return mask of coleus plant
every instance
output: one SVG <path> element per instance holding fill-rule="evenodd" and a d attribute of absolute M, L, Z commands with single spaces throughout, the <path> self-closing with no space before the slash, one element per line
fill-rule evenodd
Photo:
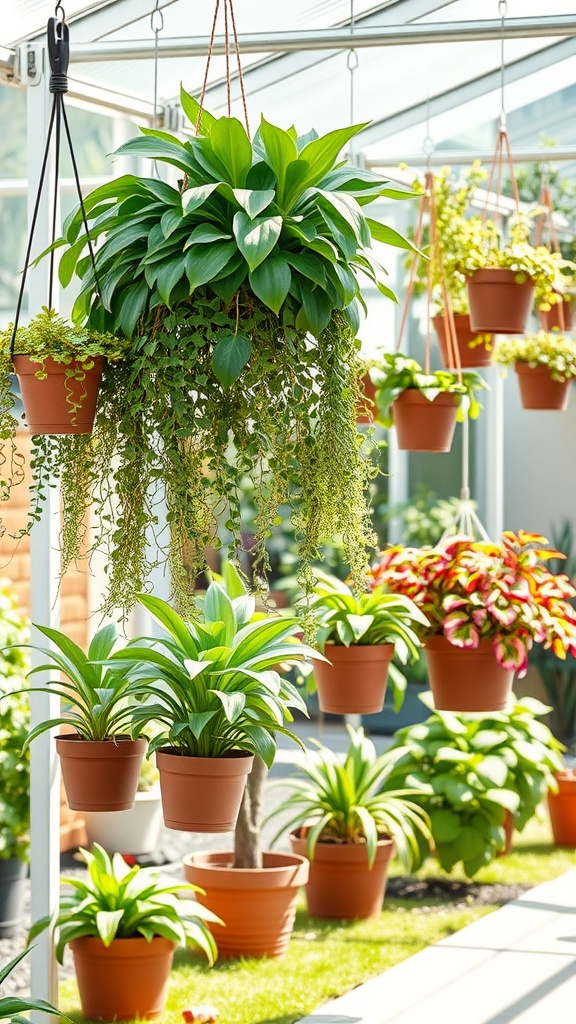
<path fill-rule="evenodd" d="M 422 637 L 443 634 L 450 643 L 460 648 L 476 648 L 482 638 L 491 638 L 498 663 L 505 668 L 512 669 L 521 677 L 526 674 L 529 651 L 534 643 L 540 643 L 561 658 L 576 654 L 576 611 L 569 602 L 576 594 L 576 590 L 566 575 L 551 573 L 544 563 L 550 559 L 564 556 L 548 547 L 546 538 L 520 530 L 518 534 L 504 532 L 499 542 L 481 542 L 461 537 L 452 538 L 436 547 L 413 548 L 396 545 L 385 550 L 370 576 L 373 586 L 383 585 L 390 591 L 410 597 L 429 619 L 430 627 L 421 633 Z"/>

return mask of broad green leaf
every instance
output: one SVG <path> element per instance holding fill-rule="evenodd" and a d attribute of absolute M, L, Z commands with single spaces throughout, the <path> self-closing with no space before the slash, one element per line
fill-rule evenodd
<path fill-rule="evenodd" d="M 250 358 L 252 348 L 250 342 L 240 334 L 236 335 L 220 333 L 212 355 L 212 367 L 215 375 L 224 387 L 228 387 L 238 379 L 242 370 Z"/>
<path fill-rule="evenodd" d="M 116 328 L 120 328 L 128 339 L 133 336 L 138 320 L 144 311 L 149 293 L 149 288 L 145 281 L 139 281 L 117 295 L 118 307 L 114 322 Z"/>
<path fill-rule="evenodd" d="M 200 116 L 199 133 L 202 135 L 209 135 L 216 118 L 208 112 L 205 108 L 201 107 L 197 100 L 186 91 L 181 84 L 180 91 L 180 100 L 183 111 L 195 130 Z"/>
<path fill-rule="evenodd" d="M 170 261 L 165 264 L 161 265 L 156 281 L 156 286 L 165 304 L 170 307 L 170 298 L 172 291 L 177 283 L 184 275 L 184 259 L 179 255 L 177 258 Z"/>
<path fill-rule="evenodd" d="M 271 309 L 278 314 L 290 288 L 291 278 L 291 271 L 284 258 L 279 254 L 272 253 L 249 275 L 250 285 L 257 296 Z"/>
<path fill-rule="evenodd" d="M 290 163 L 298 158 L 298 153 L 296 143 L 289 133 L 271 124 L 262 116 L 259 132 L 266 153 L 267 161 L 275 173 L 277 182 L 277 192 L 279 204 L 283 205 L 287 169 Z"/>
<path fill-rule="evenodd" d="M 268 256 L 278 241 L 282 227 L 282 218 L 278 216 L 252 219 L 245 212 L 239 212 L 234 216 L 233 227 L 239 250 L 247 261 L 250 271 L 255 270 Z"/>
<path fill-rule="evenodd" d="M 207 247 L 202 245 L 192 247 L 188 252 L 184 261 L 185 272 L 192 291 L 199 286 L 209 281 L 223 269 L 236 252 L 236 245 L 232 242 L 217 243 Z"/>
<path fill-rule="evenodd" d="M 115 155 L 135 155 L 154 160 L 159 160 L 170 164 L 187 173 L 194 174 L 196 167 L 187 149 L 173 137 L 170 141 L 159 138 L 144 137 L 131 139 L 118 148 Z"/>
<path fill-rule="evenodd" d="M 332 131 L 321 137 L 308 143 L 302 150 L 300 154 L 300 159 L 307 161 L 310 166 L 308 184 L 316 184 L 333 166 L 339 154 L 349 140 L 360 132 L 369 122 L 346 127 Z"/>
<path fill-rule="evenodd" d="M 122 909 L 106 911 L 98 911 L 96 915 L 96 923 L 99 937 L 105 947 L 109 947 L 116 935 L 119 923 L 124 915 L 126 909 Z M 104 879 L 101 875 L 97 884 L 103 885 Z"/>
<path fill-rule="evenodd" d="M 196 186 L 186 189 L 182 196 L 182 206 L 185 213 L 190 213 L 202 206 L 207 199 L 219 188 L 220 182 L 212 182 L 200 186 Z"/>
<path fill-rule="evenodd" d="M 455 840 L 460 830 L 461 823 L 460 816 L 454 812 L 446 809 L 447 810 L 430 810 L 430 817 L 433 836 L 437 842 L 443 843 Z"/>
<path fill-rule="evenodd" d="M 256 190 L 233 188 L 233 194 L 236 200 L 249 216 L 250 218 L 254 218 L 273 202 L 275 197 L 275 192 L 273 189 L 265 190 Z"/>
<path fill-rule="evenodd" d="M 400 248 L 406 249 L 410 249 L 427 259 L 425 255 L 415 244 L 395 230 L 387 225 L 381 223 L 372 219 L 368 219 L 367 221 L 372 237 L 377 241 Z"/>
<path fill-rule="evenodd" d="M 313 290 L 303 292 L 302 298 L 303 304 L 297 318 L 297 326 L 310 331 L 317 339 L 327 327 L 332 314 L 332 303 L 329 297 L 323 289 L 317 287 Z"/>
<path fill-rule="evenodd" d="M 229 183 L 234 187 L 244 188 L 247 173 L 252 163 L 252 146 L 245 129 L 239 120 L 233 117 L 221 117 L 212 123 L 210 127 L 209 146 L 216 157 L 227 171 Z"/>

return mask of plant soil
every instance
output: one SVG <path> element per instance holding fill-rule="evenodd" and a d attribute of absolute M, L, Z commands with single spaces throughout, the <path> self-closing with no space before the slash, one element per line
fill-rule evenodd
<path fill-rule="evenodd" d="M 429 900 L 440 900 L 455 905 L 501 905 L 520 896 L 531 887 L 524 884 L 485 884 L 453 880 L 436 877 L 421 879 L 408 876 L 396 876 L 388 879 L 386 889 L 386 896 L 425 903 Z"/>

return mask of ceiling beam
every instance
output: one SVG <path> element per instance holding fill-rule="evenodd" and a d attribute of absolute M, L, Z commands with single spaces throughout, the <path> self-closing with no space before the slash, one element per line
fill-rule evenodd
<path fill-rule="evenodd" d="M 67 24 L 74 26 L 74 42 L 78 40 L 84 42 L 98 40 L 122 29 L 136 21 L 141 20 L 143 16 L 152 12 L 143 11 L 142 0 L 100 0 L 100 3 L 90 3 L 84 8 L 66 17 Z M 17 40 L 12 44 L 16 46 L 24 42 L 32 42 L 43 38 L 46 32 L 46 24 L 29 36 Z M 158 0 L 158 8 L 165 8 L 178 0 Z"/>
<path fill-rule="evenodd" d="M 257 33 L 238 36 L 240 49 L 243 53 L 336 50 L 357 48 L 481 41 L 500 39 L 576 36 L 576 15 L 508 19 L 503 34 L 501 19 L 464 22 L 417 24 L 366 27 L 351 31 L 349 26 L 327 30 L 311 30 L 288 32 Z M 141 40 L 97 42 L 75 45 L 70 62 L 103 62 L 154 58 L 155 41 L 151 38 Z M 209 45 L 209 37 L 159 38 L 159 51 L 162 58 L 205 56 Z M 223 36 L 216 36 L 211 52 L 220 56 L 227 51 Z"/>
<path fill-rule="evenodd" d="M 429 158 L 423 152 L 408 154 L 397 154 L 374 156 L 365 160 L 366 166 L 370 168 L 394 168 L 401 164 L 405 164 L 412 167 L 424 167 L 429 161 L 432 166 L 459 165 L 469 164 L 477 160 L 489 165 L 494 157 L 494 151 L 482 151 L 446 150 L 438 149 L 433 152 Z M 515 148 L 513 153 L 514 163 L 555 163 L 561 161 L 576 161 L 576 146 L 559 146 L 546 148 L 521 150 Z"/>

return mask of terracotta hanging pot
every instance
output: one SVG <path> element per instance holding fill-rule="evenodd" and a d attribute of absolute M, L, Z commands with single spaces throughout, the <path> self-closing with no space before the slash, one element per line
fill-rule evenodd
<path fill-rule="evenodd" d="M 433 401 L 428 400 L 418 389 L 410 388 L 402 392 L 392 404 L 394 423 L 396 429 L 398 448 L 404 450 L 438 452 L 449 452 L 455 428 L 458 399 L 456 395 L 446 392 L 439 393 Z"/>
<path fill-rule="evenodd" d="M 89 936 L 71 940 L 70 945 L 73 957 L 83 1015 L 86 1019 L 107 1021 L 130 1020 L 136 1018 L 151 1019 L 162 1015 L 166 1002 L 169 976 L 176 944 L 162 937 L 154 937 L 150 943 L 144 937 L 122 938 L 114 939 L 109 947 L 105 947 L 99 938 Z"/>
<path fill-rule="evenodd" d="M 376 405 L 375 401 L 376 389 L 371 379 L 370 375 L 367 373 L 361 377 L 361 383 L 363 394 L 363 400 L 357 412 L 356 420 L 358 424 L 368 424 L 373 423 L 376 415 Z"/>
<path fill-rule="evenodd" d="M 443 636 L 432 636 L 425 641 L 424 647 L 428 669 L 428 675 L 436 709 L 469 712 L 486 712 L 501 711 L 506 708 L 512 687 L 514 671 L 502 668 L 495 659 L 492 638 L 481 639 L 477 648 L 460 648 L 453 645 Z"/>
<path fill-rule="evenodd" d="M 453 317 L 456 334 L 456 338 L 461 368 L 472 368 L 490 365 L 492 361 L 492 350 L 486 346 L 491 343 L 491 338 L 488 334 L 482 336 L 470 329 L 470 318 L 468 314 L 458 314 Z M 437 334 L 441 358 L 445 368 L 456 369 L 449 358 L 446 334 L 445 317 L 441 315 L 433 318 L 433 323 Z M 473 348 L 470 343 L 474 343 Z"/>
<path fill-rule="evenodd" d="M 143 739 L 132 740 L 127 736 L 99 741 L 86 740 L 77 735 L 56 736 L 56 747 L 59 755 L 68 806 L 73 810 L 88 811 L 122 811 L 133 807 L 142 763 L 147 747 L 147 741 Z"/>
<path fill-rule="evenodd" d="M 367 714 L 378 713 L 383 708 L 390 662 L 394 654 L 394 644 L 366 645 L 355 645 L 345 646 L 327 643 L 324 653 L 331 663 L 315 662 L 314 673 L 317 687 L 320 710 L 327 713 L 338 714 Z"/>
<path fill-rule="evenodd" d="M 14 368 L 18 378 L 27 423 L 31 434 L 83 434 L 92 432 L 98 394 L 105 360 L 99 356 L 90 361 L 93 365 L 88 369 L 83 368 L 83 364 L 76 360 L 69 364 L 56 362 L 52 357 L 47 357 L 40 363 L 22 355 L 14 355 L 13 360 Z M 70 369 L 81 372 L 81 380 L 65 374 Z M 35 374 L 41 369 L 47 375 L 39 379 Z"/>
<path fill-rule="evenodd" d="M 156 751 L 156 760 L 159 773 L 165 827 L 182 831 L 217 833 L 234 830 L 243 794 L 247 776 L 252 768 L 253 756 L 243 751 L 232 751 L 222 757 L 199 757 L 185 756 L 170 748 L 163 748 Z"/>
<path fill-rule="evenodd" d="M 307 882 L 310 862 L 303 856 L 269 852 L 263 854 L 263 868 L 233 868 L 233 852 L 207 852 L 190 854 L 184 860 L 184 871 L 187 881 L 201 887 L 205 894 L 201 901 L 225 922 L 225 926 L 209 923 L 218 947 L 219 957 L 230 958 L 243 956 L 280 958 L 285 954 L 293 928 L 299 888 Z"/>
<path fill-rule="evenodd" d="M 558 793 L 548 792 L 548 806 L 554 841 L 558 845 L 576 847 L 576 770 L 567 770 L 563 772 L 554 773 L 558 786 Z"/>
<path fill-rule="evenodd" d="M 394 851 L 394 843 L 390 838 L 378 841 L 376 857 L 373 867 L 369 868 L 366 845 L 360 844 L 334 843 L 318 841 L 310 867 L 310 874 L 306 889 L 307 910 L 310 916 L 331 919 L 348 919 L 373 917 L 381 913 L 385 892 L 389 863 Z M 305 827 L 289 834 L 292 851 L 306 857 L 306 835 L 309 828 Z"/>
<path fill-rule="evenodd" d="M 546 332 L 559 331 L 557 332 L 571 331 L 573 326 L 573 311 L 574 299 L 571 301 L 564 296 L 561 301 L 552 305 L 550 310 L 538 310 L 538 316 L 540 325 Z"/>
<path fill-rule="evenodd" d="M 516 361 L 515 370 L 518 376 L 522 405 L 524 409 L 533 410 L 543 410 L 566 411 L 570 394 L 571 378 L 564 381 L 553 380 L 547 367 L 543 365 L 531 366 L 527 362 Z"/>
<path fill-rule="evenodd" d="M 514 271 L 503 268 L 485 268 L 475 272 L 473 276 L 466 279 L 470 308 L 471 329 L 476 332 L 522 334 L 526 330 L 533 304 L 534 286 L 532 280 L 528 278 L 521 282 L 517 281 L 517 275 Z"/>

